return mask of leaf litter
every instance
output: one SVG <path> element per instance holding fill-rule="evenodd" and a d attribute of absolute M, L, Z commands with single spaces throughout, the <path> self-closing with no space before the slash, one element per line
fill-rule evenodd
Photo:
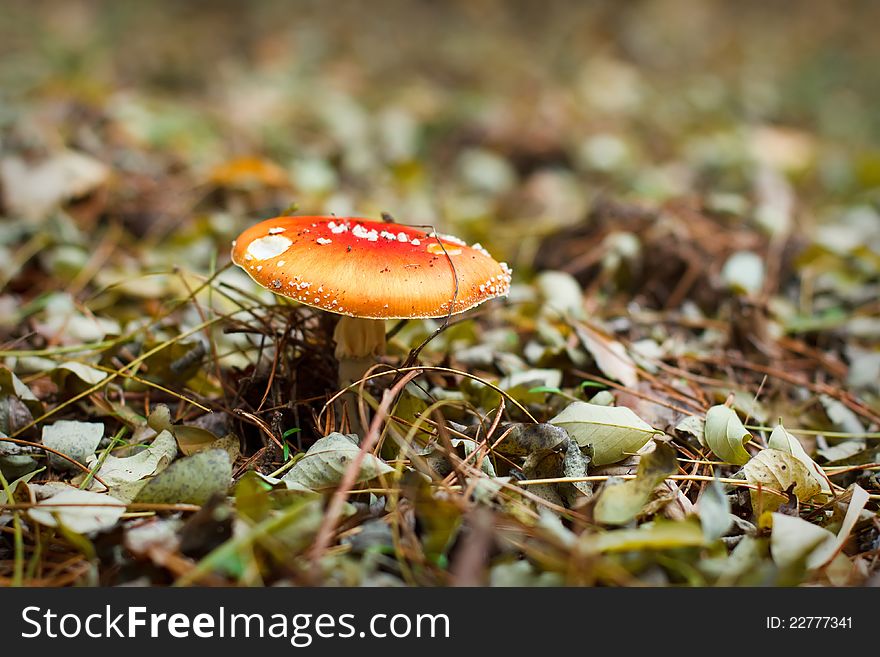
<path fill-rule="evenodd" d="M 391 44 L 382 36 L 388 19 L 362 8 L 320 9 L 302 18 L 312 40 L 284 38 L 295 23 L 282 11 L 241 19 L 242 8 L 210 8 L 212 20 L 181 26 L 162 7 L 124 1 L 112 16 L 85 4 L 65 8 L 94 39 L 58 30 L 54 2 L 35 7 L 13 3 L 15 34 L 0 26 L 0 40 L 19 53 L 0 62 L 4 96 L 0 134 L 0 583 L 17 585 L 148 584 L 441 585 L 460 583 L 457 564 L 468 558 L 470 583 L 489 585 L 875 585 L 880 577 L 878 344 L 880 129 L 870 109 L 880 101 L 864 70 L 833 117 L 823 109 L 835 79 L 850 79 L 870 40 L 847 37 L 877 21 L 799 21 L 769 6 L 732 19 L 716 8 L 704 13 L 712 28 L 666 39 L 663 25 L 634 30 L 619 48 L 595 49 L 588 38 L 560 45 L 557 55 L 530 50 L 533 71 L 517 70 L 524 43 L 563 33 L 604 34 L 603 12 L 584 7 L 478 32 L 454 6 L 399 7 L 393 11 L 416 27 Z M 339 403 L 332 317 L 274 296 L 229 264 L 229 244 L 247 225 L 295 207 L 305 214 L 382 216 L 455 234 L 510 262 L 516 274 L 508 298 L 451 321 L 388 322 L 388 346 L 367 379 Z M 708 52 L 718 43 L 737 43 L 768 70 L 747 69 L 724 52 L 700 75 L 671 64 L 697 43 Z M 634 11 L 610 10 L 621 26 L 645 25 L 651 3 Z M 437 73 L 401 85 L 401 62 L 419 62 Z M 767 25 L 790 35 L 791 58 L 778 58 Z M 476 565 L 467 547 L 477 527 L 490 535 Z M 247 59 L 221 47 L 230 42 L 251 44 Z M 151 38 L 120 41 L 130 25 Z M 820 58 L 799 43 L 819 44 Z M 55 43 L 48 52 L 25 43 Z M 348 39 L 351 24 L 365 39 Z"/>

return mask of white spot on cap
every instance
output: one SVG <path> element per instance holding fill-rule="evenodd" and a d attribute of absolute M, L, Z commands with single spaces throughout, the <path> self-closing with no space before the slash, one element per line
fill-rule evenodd
<path fill-rule="evenodd" d="M 428 233 L 428 237 L 443 239 L 443 241 L 447 242 L 461 246 L 467 246 L 466 242 L 455 236 L 447 234 L 443 234 L 435 232 Z"/>
<path fill-rule="evenodd" d="M 352 234 L 356 237 L 363 239 L 367 239 L 368 241 L 375 242 L 379 240 L 379 232 L 374 229 L 367 230 L 362 224 L 356 224 L 352 230 Z"/>
<path fill-rule="evenodd" d="M 278 267 L 282 267 L 285 265 L 285 261 L 283 260 L 281 260 L 276 263 L 276 264 Z"/>
<path fill-rule="evenodd" d="M 322 238 L 317 238 L 316 241 L 319 245 L 326 245 L 332 243 L 332 239 Z"/>
<path fill-rule="evenodd" d="M 416 238 L 415 238 L 411 240 L 411 243 L 415 246 L 419 246 L 420 244 L 420 240 Z"/>
<path fill-rule="evenodd" d="M 286 229 L 283 227 L 276 227 L 269 229 L 268 234 L 273 235 L 278 234 L 284 232 Z"/>
<path fill-rule="evenodd" d="M 488 251 L 487 251 L 479 242 L 472 245 L 472 248 L 478 251 L 484 255 L 488 257 L 491 257 Z"/>
<path fill-rule="evenodd" d="M 270 235 L 253 240 L 247 247 L 247 254 L 258 260 L 264 260 L 276 257 L 287 251 L 292 244 L 291 240 L 283 236 Z"/>

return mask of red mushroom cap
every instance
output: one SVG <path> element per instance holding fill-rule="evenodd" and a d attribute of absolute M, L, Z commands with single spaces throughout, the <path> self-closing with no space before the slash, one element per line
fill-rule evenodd
<path fill-rule="evenodd" d="M 377 319 L 429 318 L 461 313 L 488 300 L 508 293 L 512 272 L 506 264 L 497 262 L 478 244 L 471 246 L 452 236 L 435 234 L 403 225 L 359 218 L 316 216 L 270 218 L 245 230 L 233 244 L 232 259 L 263 287 L 316 308 L 348 316 Z"/>

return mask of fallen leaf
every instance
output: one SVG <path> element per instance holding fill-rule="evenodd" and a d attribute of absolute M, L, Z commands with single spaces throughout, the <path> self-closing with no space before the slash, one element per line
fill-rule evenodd
<path fill-rule="evenodd" d="M 712 407 L 707 411 L 702 442 L 711 449 L 716 456 L 727 463 L 742 465 L 749 461 L 750 455 L 744 448 L 745 443 L 750 440 L 751 434 L 746 430 L 735 411 L 725 405 L 717 405 Z"/>
<path fill-rule="evenodd" d="M 588 476 L 589 457 L 585 456 L 575 441 L 569 439 L 562 460 L 562 476 L 568 478 L 579 478 Z M 581 496 L 590 497 L 593 491 L 591 482 L 583 481 L 581 482 L 565 482 L 558 485 L 560 491 L 566 499 L 570 506 L 574 505 Z"/>
<path fill-rule="evenodd" d="M 60 389 L 64 387 L 67 380 L 72 375 L 81 382 L 90 386 L 99 383 L 109 376 L 108 373 L 78 362 L 72 361 L 68 361 L 57 366 L 52 373 L 52 379 Z"/>
<path fill-rule="evenodd" d="M 50 212 L 68 200 L 86 195 L 105 183 L 109 175 L 109 169 L 102 163 L 84 154 L 71 150 L 64 150 L 38 162 L 31 163 L 15 155 L 0 159 L 0 179 L 5 206 L 11 214 L 35 221 L 45 219 Z"/>
<path fill-rule="evenodd" d="M 226 493 L 231 482 L 232 466 L 227 453 L 221 449 L 211 449 L 175 461 L 159 474 L 148 481 L 136 496 L 135 501 L 139 503 L 163 503 L 167 504 L 184 503 L 202 505 L 215 493 Z"/>
<path fill-rule="evenodd" d="M 770 544 L 771 556 L 780 567 L 789 568 L 802 561 L 808 569 L 814 569 L 834 556 L 836 544 L 836 536 L 826 529 L 797 517 L 779 513 L 772 513 L 772 528 Z"/>
<path fill-rule="evenodd" d="M 774 449 L 764 449 L 746 463 L 741 472 L 749 483 L 779 492 L 785 493 L 791 490 L 800 502 L 805 502 L 821 492 L 821 484 L 808 468 L 794 456 L 786 452 Z M 764 490 L 750 489 L 752 507 L 757 515 L 759 508 L 761 512 L 774 511 L 786 501 L 785 497 Z"/>
<path fill-rule="evenodd" d="M 186 425 L 169 425 L 168 429 L 173 435 L 177 442 L 181 452 L 186 456 L 190 456 L 198 452 L 211 448 L 214 443 L 218 440 L 218 436 L 207 430 L 199 427 Z"/>
<path fill-rule="evenodd" d="M 578 401 L 571 404 L 548 422 L 564 428 L 581 447 L 591 446 L 592 450 L 592 465 L 603 465 L 616 462 L 641 449 L 653 435 L 662 433 L 641 420 L 632 410 L 626 407 L 608 407 Z"/>
<path fill-rule="evenodd" d="M 167 467 L 173 461 L 178 451 L 174 440 L 169 432 L 163 431 L 154 440 L 151 445 L 134 455 L 127 457 L 116 457 L 110 454 L 105 457 L 97 476 L 104 481 L 114 494 L 121 499 L 132 500 L 126 496 L 131 487 L 125 485 L 141 481 L 156 475 Z M 99 456 L 93 455 L 88 460 L 88 467 L 93 469 L 99 460 Z M 93 480 L 92 487 L 100 487 L 99 483 Z M 116 489 L 122 489 L 118 494 Z"/>
<path fill-rule="evenodd" d="M 346 469 L 361 450 L 353 437 L 336 432 L 316 441 L 282 479 L 315 490 L 332 487 L 339 483 Z M 362 462 L 356 481 L 362 482 L 393 471 L 393 468 L 372 454 L 366 454 Z"/>
<path fill-rule="evenodd" d="M 636 479 L 628 480 L 612 486 L 606 486 L 602 491 L 594 509 L 594 519 L 601 523 L 622 525 L 627 523 L 638 515 L 656 487 L 663 483 L 666 478 L 677 471 L 677 463 L 674 449 L 663 443 L 657 443 L 654 450 L 641 456 L 639 463 Z"/>
<path fill-rule="evenodd" d="M 609 553 L 642 550 L 658 550 L 704 546 L 705 540 L 700 524 L 690 519 L 683 521 L 670 521 L 658 519 L 634 529 L 619 529 L 596 534 L 587 534 L 580 540 L 580 547 L 587 552 L 602 552 Z"/>
<path fill-rule="evenodd" d="M 536 424 L 517 423 L 502 426 L 500 433 L 506 437 L 493 448 L 500 453 L 509 456 L 525 456 L 538 451 L 554 449 L 571 439 L 565 429 L 548 423 Z"/>
<path fill-rule="evenodd" d="M 69 456 L 85 466 L 89 457 L 94 455 L 95 451 L 104 435 L 104 423 L 96 423 L 62 420 L 50 425 L 44 426 L 42 430 L 42 443 L 46 446 Z M 49 453 L 49 465 L 56 469 L 63 470 L 80 471 L 73 464 L 57 455 Z"/>
<path fill-rule="evenodd" d="M 84 534 L 107 529 L 114 526 L 126 509 L 123 502 L 109 495 L 70 488 L 43 501 L 28 511 L 29 517 L 36 522 L 49 527 L 56 527 L 60 524 L 73 532 Z"/>
<path fill-rule="evenodd" d="M 731 255 L 725 263 L 721 272 L 721 278 L 725 285 L 737 294 L 755 295 L 759 293 L 763 286 L 765 271 L 764 262 L 757 253 L 746 251 L 740 251 Z"/>
<path fill-rule="evenodd" d="M 576 324 L 575 330 L 584 347 L 590 352 L 600 370 L 609 378 L 619 382 L 628 387 L 635 387 L 638 383 L 638 378 L 636 364 L 629 355 L 623 344 L 604 335 L 583 324 Z"/>
<path fill-rule="evenodd" d="M 583 303 L 583 291 L 580 285 L 574 277 L 566 272 L 548 270 L 540 273 L 535 279 L 535 285 L 544 300 L 544 307 L 548 310 L 550 315 L 559 315 L 565 317 L 580 318 L 584 316 Z"/>
<path fill-rule="evenodd" d="M 823 469 L 815 463 L 806 452 L 798 439 L 793 435 L 785 430 L 781 423 L 774 428 L 769 437 L 768 442 L 768 447 L 789 453 L 796 457 L 800 461 L 809 469 L 819 482 L 821 487 L 821 492 L 831 494 L 832 491 L 830 482 Z"/>
<path fill-rule="evenodd" d="M 705 429 L 705 421 L 701 418 L 697 416 L 687 416 L 678 423 L 675 427 L 676 431 L 677 431 L 689 434 L 696 438 L 702 442 Z"/>
<path fill-rule="evenodd" d="M 731 514 L 731 505 L 721 483 L 715 480 L 704 489 L 699 498 L 698 505 L 698 512 L 706 541 L 714 541 L 727 534 L 733 524 L 734 520 Z"/>

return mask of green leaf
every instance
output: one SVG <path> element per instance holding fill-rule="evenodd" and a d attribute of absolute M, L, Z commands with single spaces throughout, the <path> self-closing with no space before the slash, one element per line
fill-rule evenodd
<path fill-rule="evenodd" d="M 654 451 L 641 456 L 636 479 L 625 481 L 619 484 L 604 488 L 594 508 L 594 519 L 601 523 L 622 525 L 636 517 L 642 510 L 654 489 L 665 481 L 667 477 L 677 471 L 677 463 L 674 449 L 663 443 L 657 443 Z"/>
<path fill-rule="evenodd" d="M 802 462 L 789 453 L 774 449 L 764 449 L 746 463 L 741 472 L 749 483 L 785 493 L 793 486 L 792 492 L 802 502 L 806 501 L 821 492 L 821 484 Z M 756 514 L 760 512 L 774 511 L 786 501 L 784 497 L 769 492 L 750 489 L 752 507 Z"/>
<path fill-rule="evenodd" d="M 704 430 L 704 444 L 709 447 L 718 458 L 728 463 L 743 465 L 751 458 L 749 454 L 743 446 L 751 439 L 751 434 L 747 431 L 737 415 L 731 408 L 723 405 L 712 406 L 707 412 Z"/>
<path fill-rule="evenodd" d="M 581 402 L 573 402 L 549 422 L 564 428 L 581 447 L 589 446 L 593 449 L 592 464 L 603 465 L 616 462 L 641 449 L 653 435 L 662 433 L 641 420 L 632 410 L 626 407 L 609 407 Z"/>
<path fill-rule="evenodd" d="M 346 469 L 359 452 L 360 448 L 352 436 L 335 432 L 315 442 L 306 453 L 290 470 L 282 479 L 316 490 L 332 487 L 339 483 Z M 366 454 L 362 462 L 356 481 L 362 482 L 393 471 L 393 468 L 372 454 Z"/>
<path fill-rule="evenodd" d="M 530 394 L 544 393 L 547 394 L 559 394 L 563 392 L 560 388 L 551 386 L 538 386 L 531 388 L 527 391 Z"/>
<path fill-rule="evenodd" d="M 704 546 L 705 540 L 700 524 L 692 520 L 678 521 L 658 520 L 645 524 L 636 529 L 620 529 L 597 534 L 587 534 L 581 540 L 581 547 L 588 552 L 603 552 L 610 553 L 640 550 L 658 550 Z"/>
<path fill-rule="evenodd" d="M 226 494 L 231 481 L 232 467 L 227 452 L 221 449 L 209 449 L 175 461 L 159 474 L 147 482 L 137 495 L 135 501 L 141 503 L 176 503 L 203 504 L 215 493 Z"/>

